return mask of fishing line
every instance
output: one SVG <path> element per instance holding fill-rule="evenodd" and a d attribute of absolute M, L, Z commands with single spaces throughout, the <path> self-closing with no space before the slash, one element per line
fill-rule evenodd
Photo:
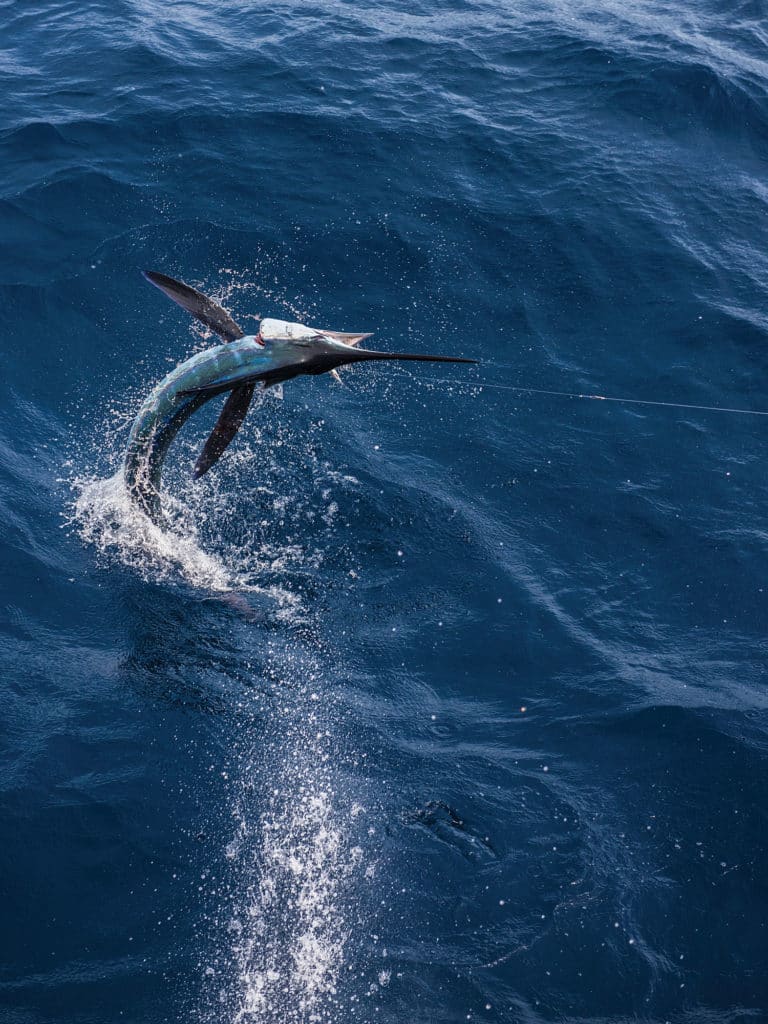
<path fill-rule="evenodd" d="M 584 393 L 579 393 L 482 382 L 470 383 L 443 378 L 431 377 L 427 380 L 420 380 L 408 374 L 397 374 L 423 386 L 433 383 L 445 384 L 454 387 L 477 389 L 488 388 L 523 393 L 574 399 L 582 399 L 616 403 L 710 412 L 758 416 L 768 416 L 768 411 L 731 407 L 714 406 L 655 400 L 649 400 Z"/>

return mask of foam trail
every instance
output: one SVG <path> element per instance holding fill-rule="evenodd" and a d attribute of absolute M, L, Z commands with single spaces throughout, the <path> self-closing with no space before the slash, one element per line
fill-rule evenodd
<path fill-rule="evenodd" d="M 262 737 L 241 755 L 233 792 L 232 815 L 236 826 L 224 852 L 230 864 L 230 894 L 228 919 L 219 921 L 220 938 L 215 975 L 228 979 L 218 991 L 218 1002 L 226 1008 L 226 1016 L 212 1015 L 211 1020 L 240 1024 L 325 1024 L 339 1020 L 339 983 L 346 966 L 347 941 L 360 916 L 360 882 L 374 873 L 355 834 L 366 825 L 366 810 L 345 794 L 338 767 L 340 752 L 318 694 L 302 690 L 297 700 L 295 695 L 275 710 Z"/>

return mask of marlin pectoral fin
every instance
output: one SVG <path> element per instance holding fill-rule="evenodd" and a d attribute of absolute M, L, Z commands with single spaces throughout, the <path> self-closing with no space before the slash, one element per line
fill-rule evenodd
<path fill-rule="evenodd" d="M 227 311 L 216 302 L 195 289 L 166 275 L 152 271 L 142 271 L 145 278 L 183 308 L 220 336 L 226 342 L 231 342 L 243 337 L 245 333 L 233 319 Z"/>
<path fill-rule="evenodd" d="M 249 407 L 256 384 L 250 383 L 236 388 L 229 394 L 219 417 L 198 458 L 193 471 L 193 479 L 199 479 L 215 464 L 231 442 L 242 424 Z"/>
<path fill-rule="evenodd" d="M 360 342 L 372 336 L 372 332 L 366 333 L 359 333 L 339 332 L 327 330 L 322 330 L 322 335 L 351 346 L 355 346 Z"/>

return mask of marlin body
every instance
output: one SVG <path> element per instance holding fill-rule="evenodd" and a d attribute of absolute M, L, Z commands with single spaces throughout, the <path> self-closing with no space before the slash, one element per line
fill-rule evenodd
<path fill-rule="evenodd" d="M 227 312 L 214 301 L 181 282 L 154 272 L 145 272 L 147 279 L 224 339 L 224 343 L 198 353 L 176 367 L 153 390 L 142 405 L 132 426 L 124 461 L 123 474 L 129 496 L 153 522 L 162 525 L 160 490 L 163 465 L 171 443 L 191 415 L 218 394 L 230 392 L 219 418 L 195 466 L 194 475 L 198 479 L 217 461 L 241 426 L 257 384 L 268 387 L 301 375 L 315 375 L 330 372 L 338 378 L 337 367 L 355 362 L 389 360 L 456 362 L 470 363 L 476 360 L 445 356 L 379 352 L 355 347 L 369 335 L 317 330 L 298 323 L 263 318 L 258 333 L 246 336 Z"/>
<path fill-rule="evenodd" d="M 262 365 L 268 372 L 270 360 L 265 348 L 252 336 L 246 336 L 236 341 L 201 352 L 179 365 L 158 384 L 143 403 L 132 426 L 124 461 L 124 478 L 130 495 L 154 521 L 160 518 L 159 490 L 164 461 L 171 444 L 189 417 L 210 399 L 214 394 L 195 390 L 217 382 L 227 381 L 240 374 L 254 372 L 255 366 Z"/>

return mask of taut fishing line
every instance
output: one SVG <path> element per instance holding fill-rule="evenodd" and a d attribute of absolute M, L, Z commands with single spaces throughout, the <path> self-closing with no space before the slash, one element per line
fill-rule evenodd
<path fill-rule="evenodd" d="M 476 391 L 487 388 L 510 391 L 522 394 L 532 394 L 573 399 L 582 399 L 634 405 L 662 407 L 698 411 L 768 417 L 768 411 L 741 408 L 704 405 L 603 395 L 586 393 L 580 393 L 492 383 L 481 381 L 473 383 L 442 378 L 419 379 L 409 374 L 400 373 L 396 375 L 423 386 L 434 384 L 446 384 L 453 388 L 464 388 Z"/>

